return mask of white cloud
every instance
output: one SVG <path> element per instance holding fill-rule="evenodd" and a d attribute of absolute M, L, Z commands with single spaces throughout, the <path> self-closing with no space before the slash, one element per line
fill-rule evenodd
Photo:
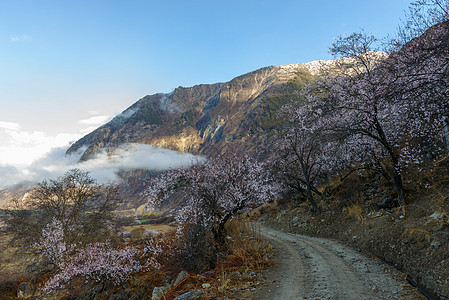
<path fill-rule="evenodd" d="M 101 152 L 88 161 L 78 162 L 85 149 L 81 149 L 76 153 L 72 155 L 65 155 L 67 147 L 61 147 L 52 149 L 44 156 L 27 166 L 18 167 L 10 164 L 4 165 L 0 165 L 0 187 L 14 184 L 24 181 L 40 182 L 44 179 L 48 178 L 52 179 L 62 175 L 70 169 L 77 168 L 91 172 L 91 175 L 101 183 L 118 180 L 117 173 L 120 170 L 130 170 L 137 169 L 156 170 L 158 171 L 188 166 L 203 160 L 203 158 L 149 145 L 139 144 L 125 144 L 120 147 L 111 153 Z"/>
<path fill-rule="evenodd" d="M 29 35 L 23 34 L 21 35 L 14 35 L 10 36 L 10 41 L 13 42 L 22 42 L 31 41 L 32 39 Z"/>
<path fill-rule="evenodd" d="M 47 178 L 55 178 L 62 175 L 70 169 L 77 168 L 92 172 L 92 176 L 101 182 L 118 180 L 116 175 L 119 170 L 145 169 L 150 170 L 165 170 L 189 165 L 203 159 L 192 155 L 180 153 L 170 150 L 142 144 L 125 144 L 110 153 L 102 152 L 98 154 L 93 158 L 84 162 L 78 162 L 85 149 L 81 149 L 78 153 L 69 156 L 65 154 L 70 144 L 84 136 L 86 132 L 82 131 L 77 133 L 63 133 L 51 135 L 41 131 L 32 131 L 22 130 L 20 124 L 11 122 L 0 121 L 0 188 L 25 181 L 39 182 Z M 84 124 L 106 121 L 106 116 L 99 116 L 85 120 Z M 136 110 L 128 110 L 115 118 L 125 119 L 131 116 Z M 90 126 L 86 130 L 90 132 L 98 127 Z"/>
<path fill-rule="evenodd" d="M 87 119 L 81 120 L 80 119 L 79 123 L 89 125 L 101 125 L 105 123 L 111 119 L 111 118 L 112 117 L 104 115 L 106 116 L 93 116 Z"/>
<path fill-rule="evenodd" d="M 20 125 L 18 123 L 10 122 L 0 121 L 0 128 L 4 129 L 11 130 L 15 131 L 20 129 Z"/>
<path fill-rule="evenodd" d="M 20 130 L 20 125 L 16 123 L 4 122 L 0 122 L 0 135 L 2 142 L 0 145 L 0 165 L 26 166 L 43 156 L 53 148 L 67 146 L 72 142 L 77 140 L 83 136 L 79 133 L 71 134 L 66 134 L 48 135 L 40 131 L 32 131 L 32 132 Z"/>
<path fill-rule="evenodd" d="M 80 163 L 79 167 L 93 171 L 99 169 L 107 169 L 112 168 L 116 170 L 130 170 L 137 169 L 158 170 L 158 171 L 182 167 L 193 163 L 197 160 L 202 160 L 202 158 L 192 155 L 150 145 L 133 143 L 135 144 L 125 144 L 110 153 L 102 152 L 97 155 L 92 159 L 85 162 Z"/>

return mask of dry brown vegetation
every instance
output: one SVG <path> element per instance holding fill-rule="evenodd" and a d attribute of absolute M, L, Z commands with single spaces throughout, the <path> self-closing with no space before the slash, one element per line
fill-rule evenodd
<path fill-rule="evenodd" d="M 176 227 L 172 225 L 164 224 L 142 224 L 144 225 L 125 226 L 123 230 L 131 232 L 137 239 L 143 239 L 148 234 L 154 233 L 155 234 L 166 234 L 172 231 L 176 230 Z"/>
<path fill-rule="evenodd" d="M 229 254 L 226 259 L 220 260 L 215 269 L 204 275 L 191 275 L 183 282 L 167 292 L 168 299 L 193 289 L 200 289 L 204 291 L 206 297 L 212 299 L 225 296 L 237 299 L 243 297 L 248 292 L 250 288 L 257 286 L 258 278 L 258 272 L 269 266 L 271 262 L 272 247 L 260 234 L 260 230 L 257 225 L 253 223 L 249 223 L 239 220 L 232 220 L 226 224 L 226 230 L 228 234 L 227 243 Z"/>
<path fill-rule="evenodd" d="M 24 270 L 25 272 L 25 267 L 29 261 L 30 258 L 28 256 L 20 255 L 19 248 L 10 246 L 11 235 L 8 235 L 0 231 L 0 299 L 11 299 L 16 297 L 16 293 L 19 283 L 26 280 L 23 276 Z"/>
<path fill-rule="evenodd" d="M 165 239 L 172 248 L 166 250 L 166 255 L 160 260 L 164 267 L 160 270 L 152 270 L 148 272 L 142 272 L 129 281 L 129 292 L 134 295 L 139 295 L 144 299 L 151 298 L 152 288 L 159 286 L 167 286 L 167 282 L 171 282 L 162 299 L 173 299 L 177 296 L 192 290 L 202 290 L 206 299 L 211 299 L 222 297 L 242 298 L 253 287 L 257 286 L 260 271 L 269 266 L 271 262 L 271 246 L 260 234 L 259 228 L 254 223 L 247 223 L 241 220 L 231 220 L 226 226 L 227 234 L 227 252 L 217 264 L 214 269 L 205 269 L 197 274 L 190 273 L 175 285 L 172 283 L 181 270 L 175 248 L 181 246 L 176 244 L 177 240 L 174 232 L 170 231 L 164 235 L 160 235 L 155 241 L 159 239 Z M 150 229 L 169 229 L 163 225 L 156 226 L 152 225 Z M 141 232 L 141 225 L 127 227 L 132 233 L 135 226 Z M 121 291 L 118 287 L 107 292 L 116 294 Z M 173 250 L 175 255 L 169 255 Z"/>
<path fill-rule="evenodd" d="M 226 252 L 221 254 L 221 258 L 214 269 L 205 269 L 196 275 L 192 273 L 175 285 L 169 285 L 163 299 L 172 299 L 185 292 L 198 289 L 203 291 L 206 299 L 233 295 L 238 298 L 250 288 L 257 285 L 259 271 L 270 265 L 271 259 L 271 247 L 265 239 L 261 237 L 258 227 L 253 223 L 248 223 L 242 220 L 235 219 L 228 222 L 226 226 L 227 237 L 226 242 Z M 120 294 L 125 288 L 129 296 L 138 295 L 143 299 L 150 299 L 154 287 L 167 286 L 167 282 L 172 282 L 182 269 L 180 263 L 181 259 L 179 250 L 182 246 L 176 236 L 176 227 L 168 224 L 145 224 L 141 225 L 125 226 L 124 230 L 132 233 L 132 238 L 125 241 L 115 238 L 114 242 L 117 246 L 132 245 L 138 248 L 143 248 L 148 243 L 163 241 L 164 248 L 163 253 L 159 259 L 163 267 L 158 270 L 154 269 L 142 271 L 134 276 L 123 286 L 113 286 L 105 287 L 98 295 L 99 299 L 106 299 L 112 294 Z M 0 241 L 1 245 L 0 262 L 2 267 L 0 271 L 0 299 L 13 299 L 17 294 L 17 288 L 20 282 L 29 281 L 29 277 L 21 277 L 25 272 L 25 268 L 31 261 L 24 259 L 19 261 L 14 255 L 18 250 L 10 246 L 8 239 L 4 238 Z M 90 294 L 93 285 L 74 281 L 71 285 L 72 289 L 63 291 L 58 294 L 58 298 L 63 299 L 73 295 Z M 37 284 L 44 282 L 47 278 L 38 278 Z M 141 256 L 141 260 L 145 260 L 146 256 Z"/>
<path fill-rule="evenodd" d="M 449 155 L 440 159 L 421 172 L 406 170 L 404 183 L 407 193 L 405 207 L 381 207 L 382 202 L 395 196 L 394 187 L 385 183 L 382 177 L 366 173 L 358 174 L 354 173 L 342 182 L 335 178 L 326 186 L 330 196 L 320 200 L 321 213 L 313 215 L 305 202 L 297 206 L 282 205 L 263 216 L 273 227 L 297 233 L 337 239 L 352 247 L 374 255 L 381 258 L 405 273 L 438 298 L 449 294 L 449 224 Z M 298 217 L 297 222 L 292 222 L 294 217 Z"/>

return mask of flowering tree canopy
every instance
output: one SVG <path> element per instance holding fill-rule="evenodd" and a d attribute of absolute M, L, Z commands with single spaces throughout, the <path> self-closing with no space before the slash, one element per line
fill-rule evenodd
<path fill-rule="evenodd" d="M 67 244 L 64 240 L 64 231 L 61 222 L 55 218 L 43 228 L 42 233 L 39 240 L 35 245 L 38 250 L 45 258 L 49 262 L 56 264 L 61 261 L 68 250 Z"/>
<path fill-rule="evenodd" d="M 277 133 L 271 150 L 270 163 L 271 167 L 281 183 L 289 189 L 292 189 L 301 194 L 309 201 L 315 211 L 318 207 L 313 197 L 313 193 L 321 196 L 321 192 L 316 188 L 316 184 L 324 181 L 329 173 L 336 167 L 335 152 L 337 147 L 329 135 L 328 131 L 330 127 L 329 123 L 332 119 L 324 115 L 320 108 L 316 106 L 318 100 L 307 86 L 298 91 L 302 96 L 302 101 L 295 101 L 282 107 L 279 117 L 284 120 L 284 127 Z"/>
<path fill-rule="evenodd" d="M 104 242 L 89 243 L 79 247 L 73 244 L 67 244 L 64 240 L 64 230 L 61 222 L 55 218 L 44 227 L 39 242 L 34 245 L 44 257 L 56 267 L 56 273 L 52 275 L 50 279 L 46 281 L 43 287 L 43 291 L 50 292 L 63 288 L 74 279 L 81 278 L 103 284 L 109 282 L 115 284 L 119 284 L 128 279 L 132 273 L 140 271 L 144 266 L 136 259 L 137 249 L 128 247 L 117 249 L 111 246 L 108 241 Z M 154 247 L 147 247 L 146 251 L 153 254 L 148 261 L 152 267 L 160 267 L 154 257 L 158 254 Z"/>
<path fill-rule="evenodd" d="M 63 288 L 74 279 L 81 278 L 94 281 L 103 284 L 110 282 L 117 285 L 128 279 L 132 273 L 140 271 L 143 267 L 136 258 L 137 250 L 129 247 L 121 249 L 116 249 L 106 242 L 99 242 L 88 244 L 78 249 L 75 254 L 65 257 L 58 261 L 59 271 L 46 282 L 43 291 L 51 291 Z"/>
<path fill-rule="evenodd" d="M 224 242 L 225 224 L 232 217 L 246 210 L 269 201 L 273 198 L 275 190 L 270 183 L 268 176 L 263 165 L 246 155 L 229 154 L 212 158 L 205 162 L 186 169 L 180 169 L 164 173 L 153 181 L 148 193 L 149 207 L 155 207 L 157 203 L 174 195 L 175 191 L 181 191 L 185 196 L 184 202 L 178 211 L 176 220 L 181 224 L 193 224 L 210 229 L 216 241 L 221 244 Z"/>
<path fill-rule="evenodd" d="M 378 171 L 395 185 L 398 196 L 396 204 L 403 204 L 405 193 L 403 185 L 402 172 L 405 166 L 422 163 L 424 150 L 441 151 L 437 142 L 429 143 L 441 128 L 443 118 L 447 113 L 447 101 L 441 101 L 441 96 L 446 97 L 448 90 L 442 74 L 447 72 L 447 56 L 428 50 L 436 47 L 441 50 L 439 38 L 448 34 L 447 26 L 440 24 L 424 36 L 412 41 L 400 50 L 389 55 L 382 52 L 377 52 L 376 38 L 363 33 L 355 33 L 338 39 L 331 48 L 331 52 L 337 59 L 334 64 L 324 66 L 322 76 L 312 83 L 312 89 L 323 97 L 317 104 L 323 112 L 332 115 L 333 123 L 329 130 L 333 131 L 340 140 L 344 142 L 349 153 L 343 156 L 365 168 Z M 438 29 L 441 25 L 443 30 Z"/>

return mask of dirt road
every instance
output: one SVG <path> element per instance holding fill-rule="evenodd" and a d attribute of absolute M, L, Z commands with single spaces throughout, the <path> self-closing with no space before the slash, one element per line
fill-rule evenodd
<path fill-rule="evenodd" d="M 274 247 L 276 252 L 275 267 L 267 272 L 266 277 L 267 286 L 257 298 L 264 299 L 426 299 L 406 282 L 404 276 L 394 269 L 383 264 L 375 258 L 366 258 L 359 253 L 334 241 L 281 232 L 261 226 L 261 233 L 266 236 Z"/>

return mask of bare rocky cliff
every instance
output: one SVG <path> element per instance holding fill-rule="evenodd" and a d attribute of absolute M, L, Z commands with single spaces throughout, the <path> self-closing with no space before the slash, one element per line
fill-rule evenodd
<path fill-rule="evenodd" d="M 228 150 L 236 150 L 251 151 L 256 150 L 260 143 L 267 137 L 267 133 L 276 125 L 275 110 L 288 100 L 289 94 L 301 80 L 306 80 L 317 72 L 319 61 L 305 64 L 297 64 L 263 68 L 235 78 L 226 83 L 206 84 L 197 85 L 189 88 L 179 87 L 169 94 L 158 94 L 146 96 L 138 101 L 108 123 L 100 127 L 73 144 L 67 152 L 83 151 L 82 161 L 88 159 L 101 150 L 112 150 L 124 143 L 142 143 L 194 154 L 209 154 L 222 153 Z"/>

